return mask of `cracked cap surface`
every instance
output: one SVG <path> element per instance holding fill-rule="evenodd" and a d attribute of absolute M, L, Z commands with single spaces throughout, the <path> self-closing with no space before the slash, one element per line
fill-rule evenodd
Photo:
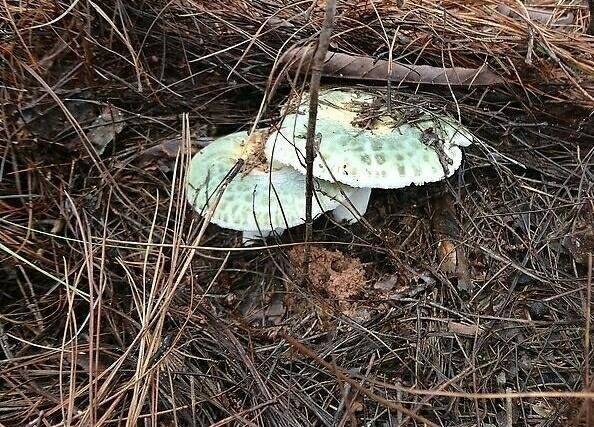
<path fill-rule="evenodd" d="M 373 108 L 374 95 L 360 90 L 328 89 L 320 91 L 316 134 L 321 134 L 319 150 L 314 163 L 314 175 L 321 179 L 341 182 L 354 187 L 389 188 L 399 188 L 414 184 L 419 185 L 440 180 L 452 175 L 462 162 L 462 147 L 472 144 L 472 135 L 451 118 L 423 112 L 422 116 L 408 123 L 396 113 L 391 117 L 387 115 L 374 115 L 365 111 Z M 278 131 L 272 132 L 266 142 L 265 150 L 267 158 L 277 164 L 289 165 L 305 174 L 305 147 L 309 105 L 309 96 L 305 92 L 296 111 L 286 115 Z"/>
<path fill-rule="evenodd" d="M 305 209 L 305 176 L 290 167 L 282 166 L 271 168 L 252 160 L 262 154 L 260 136 L 248 138 L 247 132 L 239 132 L 216 139 L 192 158 L 187 175 L 187 196 L 189 201 L 197 211 L 204 215 L 215 205 L 222 184 L 239 159 L 245 160 L 245 167 L 228 184 L 213 214 L 210 221 L 222 227 L 240 231 L 269 231 L 276 228 L 290 228 L 304 223 Z M 346 185 L 338 185 L 320 180 L 314 180 L 314 197 L 312 203 L 312 214 L 314 218 L 326 211 L 336 208 L 344 198 L 340 192 L 341 188 L 348 197 L 355 190 Z"/>

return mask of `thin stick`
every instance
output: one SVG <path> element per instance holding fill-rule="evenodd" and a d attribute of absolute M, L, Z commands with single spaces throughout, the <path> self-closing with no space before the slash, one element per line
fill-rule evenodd
<path fill-rule="evenodd" d="M 337 379 L 348 384 L 369 398 L 376 401 L 389 409 L 402 413 L 428 426 L 437 427 L 437 425 L 426 418 L 407 408 L 398 403 L 384 398 L 376 394 L 359 384 L 359 382 L 347 376 L 342 369 L 332 364 L 325 361 L 321 358 L 312 350 L 289 335 L 283 335 L 283 338 L 295 349 L 301 354 L 314 360 L 335 375 Z"/>
<path fill-rule="evenodd" d="M 594 1 L 592 0 L 588 0 L 588 9 L 590 9 L 590 24 L 589 24 L 587 29 L 586 30 L 586 34 L 590 34 L 590 35 L 594 36 Z"/>
<path fill-rule="evenodd" d="M 590 364 L 590 329 L 591 309 L 592 287 L 592 271 L 593 267 L 592 260 L 593 258 L 592 253 L 588 253 L 588 259 L 587 288 L 586 293 L 585 316 L 586 317 L 584 343 L 584 388 L 589 391 L 591 391 Z M 591 419 L 591 400 L 587 399 L 585 402 L 586 414 L 586 425 L 590 425 Z"/>
<path fill-rule="evenodd" d="M 313 233 L 312 207 L 313 189 L 313 164 L 315 156 L 314 144 L 318 102 L 320 83 L 324 61 L 329 45 L 336 8 L 336 0 L 327 0 L 326 3 L 324 22 L 320 34 L 318 46 L 315 52 L 311 68 L 309 112 L 307 131 L 306 148 L 306 210 L 305 215 L 306 221 L 305 242 L 311 242 Z M 305 246 L 305 264 L 308 265 L 310 251 L 308 245 Z"/>

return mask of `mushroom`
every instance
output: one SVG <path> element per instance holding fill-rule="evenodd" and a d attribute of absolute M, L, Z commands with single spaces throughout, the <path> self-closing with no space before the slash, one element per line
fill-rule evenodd
<path fill-rule="evenodd" d="M 452 119 L 423 110 L 413 119 L 407 119 L 401 111 L 397 110 L 388 115 L 372 93 L 360 90 L 342 88 L 320 90 L 316 131 L 321 137 L 314 162 L 314 176 L 320 179 L 347 184 L 358 189 L 349 198 L 349 203 L 340 206 L 332 213 L 337 220 L 357 221 L 366 211 L 372 188 L 392 189 L 438 181 L 452 175 L 462 162 L 462 153 L 460 148 L 472 144 L 472 135 Z M 294 111 L 288 111 L 278 129 L 270 134 L 266 142 L 265 152 L 268 159 L 276 164 L 288 165 L 305 174 L 305 150 L 308 115 L 308 96 L 303 96 L 296 105 L 289 106 Z"/>
<path fill-rule="evenodd" d="M 258 130 L 250 136 L 245 132 L 239 132 L 218 138 L 196 154 L 191 161 L 187 177 L 187 198 L 194 208 L 205 216 L 212 210 L 211 222 L 225 228 L 242 231 L 243 244 L 267 237 L 274 233 L 282 234 L 285 229 L 304 223 L 305 201 L 305 176 L 288 166 L 277 165 L 271 168 L 268 164 L 262 151 L 264 142 L 270 131 Z M 316 179 L 314 183 L 314 196 L 312 204 L 312 217 L 314 218 L 327 211 L 334 209 L 355 191 L 347 185 L 339 185 Z M 233 178 L 230 174 L 240 159 L 244 162 L 242 168 Z"/>

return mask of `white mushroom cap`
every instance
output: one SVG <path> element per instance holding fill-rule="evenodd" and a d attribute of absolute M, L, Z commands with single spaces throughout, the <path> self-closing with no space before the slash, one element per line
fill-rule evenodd
<path fill-rule="evenodd" d="M 462 153 L 459 147 L 469 145 L 473 142 L 471 134 L 449 118 L 426 113 L 408 124 L 400 112 L 395 111 L 392 117 L 384 113 L 379 119 L 367 121 L 372 123 L 366 127 L 355 123 L 365 121 L 365 108 L 373 108 L 374 94 L 357 90 L 338 89 L 320 91 L 316 133 L 322 134 L 318 154 L 314 162 L 314 176 L 321 179 L 341 182 L 354 187 L 389 188 L 399 188 L 414 184 L 418 185 L 441 180 L 453 174 L 462 162 Z M 308 99 L 307 94 L 300 101 L 297 111 L 286 115 L 278 131 L 273 132 L 267 140 L 265 151 L 268 159 L 280 164 L 289 165 L 305 174 L 305 147 L 308 116 Z"/>
<path fill-rule="evenodd" d="M 304 175 L 287 166 L 275 167 L 270 171 L 262 152 L 262 146 L 268 132 L 258 131 L 249 138 L 246 132 L 235 133 L 217 139 L 197 153 L 192 159 L 187 177 L 187 198 L 197 211 L 205 215 L 216 202 L 222 184 L 239 159 L 243 159 L 245 163 L 244 168 L 229 182 L 220 199 L 211 218 L 211 222 L 225 228 L 246 232 L 246 236 L 265 236 L 272 231 L 304 224 L 305 208 L 305 179 Z M 315 179 L 311 213 L 314 218 L 326 211 L 336 208 L 345 197 L 341 193 L 341 189 L 347 197 L 355 190 L 345 185 L 338 185 Z"/>

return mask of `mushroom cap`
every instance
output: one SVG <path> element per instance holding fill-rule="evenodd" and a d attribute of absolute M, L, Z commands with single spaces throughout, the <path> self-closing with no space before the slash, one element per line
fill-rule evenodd
<path fill-rule="evenodd" d="M 384 112 L 380 114 L 372 110 L 376 107 L 374 94 L 365 91 L 344 89 L 327 89 L 320 92 L 316 133 L 321 135 L 318 153 L 314 162 L 314 177 L 334 182 L 341 182 L 354 187 L 399 188 L 414 184 L 421 185 L 428 182 L 438 181 L 452 175 L 461 164 L 462 153 L 459 147 L 471 145 L 472 135 L 449 117 L 436 115 L 423 110 L 419 118 L 407 122 L 403 113 L 397 110 L 390 116 Z M 265 152 L 270 162 L 291 166 L 305 174 L 305 147 L 309 104 L 308 97 L 305 93 L 295 111 L 285 116 L 278 130 L 271 133 L 266 143 Z"/>
<path fill-rule="evenodd" d="M 304 223 L 305 207 L 305 176 L 290 167 L 284 166 L 270 167 L 266 164 L 262 149 L 263 142 L 268 132 L 258 131 L 249 138 L 247 132 L 234 133 L 217 139 L 201 150 L 192 158 L 187 176 L 187 196 L 190 203 L 203 215 L 216 203 L 222 184 L 239 159 L 244 159 L 244 167 L 228 184 L 211 218 L 212 222 L 222 227 L 240 231 L 263 232 L 278 228 L 290 228 Z M 312 217 L 316 217 L 326 211 L 336 208 L 345 198 L 340 191 L 342 190 L 347 198 L 354 190 L 346 185 L 339 185 L 315 179 L 314 184 L 314 196 L 312 200 Z"/>

